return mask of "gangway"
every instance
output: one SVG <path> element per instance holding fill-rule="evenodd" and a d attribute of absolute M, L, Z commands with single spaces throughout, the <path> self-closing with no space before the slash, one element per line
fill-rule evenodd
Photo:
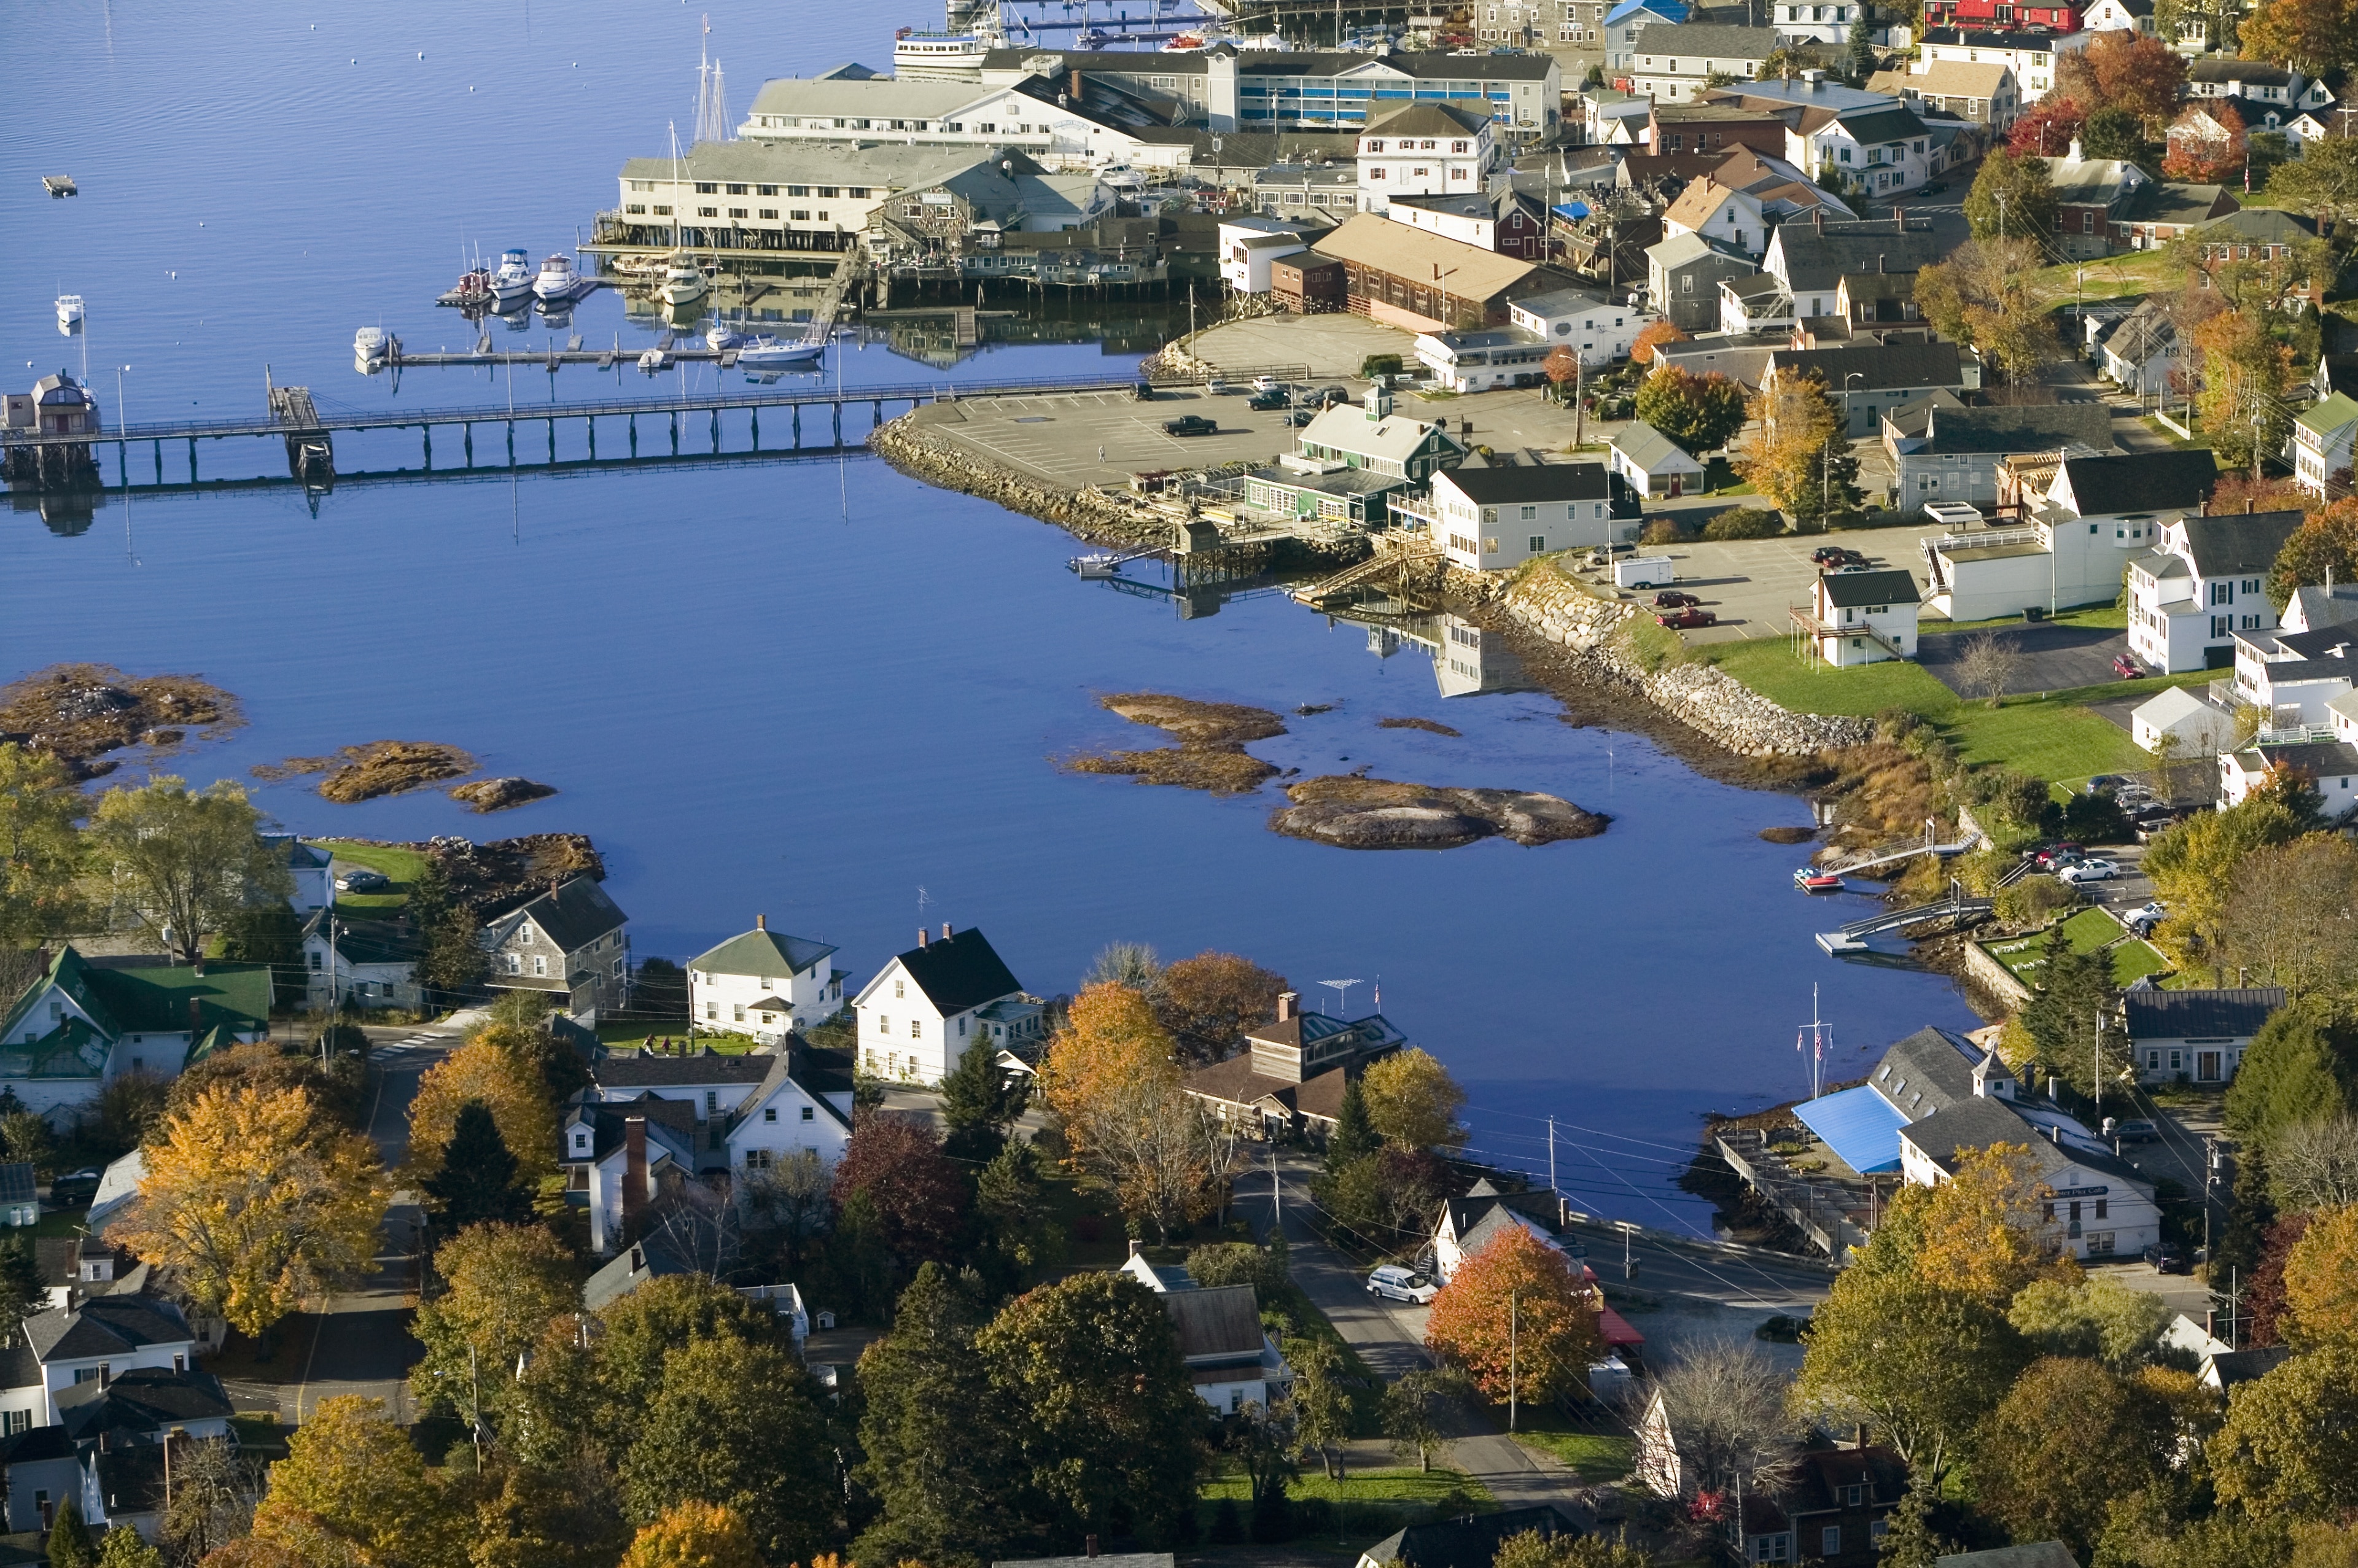
<path fill-rule="evenodd" d="M 1950 897 L 1936 903 L 1897 911 L 1887 911 L 1847 924 L 1835 932 L 1816 934 L 1815 942 L 1829 955 L 1838 955 L 1864 950 L 1867 936 L 1936 919 L 1986 914 L 1995 907 L 1992 900 L 1964 896 L 1960 886 L 1952 882 Z"/>
<path fill-rule="evenodd" d="M 1393 569 L 1404 572 L 1416 565 L 1442 560 L 1439 549 L 1428 544 L 1387 549 L 1379 542 L 1376 553 L 1320 580 L 1293 589 L 1291 596 L 1303 604 L 1316 605 Z"/>
<path fill-rule="evenodd" d="M 1936 820 L 1928 816 L 1925 820 L 1920 841 L 1909 847 L 1877 850 L 1863 860 L 1824 867 L 1828 871 L 1845 876 L 1929 854 L 1948 859 L 1968 852 L 1980 843 L 1983 836 L 1977 828 L 1967 832 L 1961 839 L 1948 843 L 1939 842 Z"/>

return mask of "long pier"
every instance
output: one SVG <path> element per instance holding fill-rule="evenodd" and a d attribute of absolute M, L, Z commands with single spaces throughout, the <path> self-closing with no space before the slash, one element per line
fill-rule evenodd
<path fill-rule="evenodd" d="M 276 438 L 286 441 L 291 474 L 332 480 L 332 438 L 336 434 L 414 429 L 421 433 L 424 468 L 433 471 L 435 431 L 458 431 L 460 462 L 446 471 L 476 468 L 476 427 L 504 434 L 504 450 L 494 466 L 516 466 L 516 426 L 546 425 L 553 454 L 557 426 L 579 420 L 587 429 L 590 457 L 596 460 L 600 421 L 624 425 L 621 447 L 632 457 L 640 457 L 640 420 L 661 421 L 653 442 L 666 443 L 670 455 L 721 450 L 721 416 L 731 411 L 751 411 L 752 449 L 787 453 L 804 449 L 804 411 L 826 410 L 826 423 L 814 435 L 824 450 L 842 449 L 844 406 L 869 405 L 874 424 L 882 424 L 887 406 L 1000 396 L 1127 392 L 1137 384 L 1135 375 L 1114 378 L 1035 378 L 959 384 L 946 383 L 856 387 L 781 387 L 521 405 L 347 410 L 321 409 L 304 388 L 273 387 L 266 412 L 253 417 L 136 424 L 70 436 L 10 431 L 0 437 L 0 455 L 46 448 L 114 449 L 119 481 L 129 485 L 128 449 L 138 445 L 151 447 L 156 483 L 163 483 L 165 444 L 186 445 L 189 484 L 200 483 L 199 443 L 238 438 Z M 784 415 L 784 438 L 763 449 L 759 416 L 764 411 Z M 700 418 L 709 434 L 700 442 L 694 427 Z"/>

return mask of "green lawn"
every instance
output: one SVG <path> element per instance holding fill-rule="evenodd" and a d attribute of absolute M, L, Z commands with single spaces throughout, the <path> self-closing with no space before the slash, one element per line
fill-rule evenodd
<path fill-rule="evenodd" d="M 2048 618 L 2049 622 L 2061 625 L 2111 630 L 2125 630 L 2125 607 L 2109 601 L 2061 610 Z M 1935 617 L 1925 617 L 1919 622 L 1924 633 L 2019 629 L 2024 623 L 2017 614 L 1985 620 L 1959 622 Z"/>
<path fill-rule="evenodd" d="M 2055 949 L 2056 937 L 2061 936 L 2068 952 L 2084 953 L 2118 942 L 2112 949 L 2115 984 L 2125 987 L 2144 975 L 2168 970 L 2169 962 L 2155 948 L 2140 939 L 2119 940 L 2126 934 L 2117 920 L 2102 908 L 2089 908 L 2074 914 L 2057 927 L 2023 936 L 1983 944 L 1985 950 L 2025 985 L 2038 986 L 2040 972 Z"/>
<path fill-rule="evenodd" d="M 1800 660 L 1782 637 L 1704 645 L 1695 650 L 1748 687 L 1793 711 L 1868 717 L 1888 707 L 1909 709 L 1934 725 L 1969 764 L 2004 764 L 2048 780 L 2084 778 L 2097 773 L 2134 771 L 2148 761 L 2127 733 L 2080 704 L 2090 693 L 2126 697 L 2169 682 L 2130 682 L 2077 692 L 2009 697 L 1997 708 L 1961 699 L 1920 665 L 1897 660 L 1838 670 Z"/>
<path fill-rule="evenodd" d="M 1352 1471 L 1339 1482 L 1327 1477 L 1313 1460 L 1305 1463 L 1304 1473 L 1288 1487 L 1288 1496 L 1297 1500 L 1314 1498 L 1338 1503 L 1374 1503 L 1397 1505 L 1403 1512 L 1420 1513 L 1446 1499 L 1467 1499 L 1476 1511 L 1498 1506 L 1486 1486 L 1467 1473 L 1436 1465 L 1429 1473 L 1407 1467 Z M 1228 1498 L 1243 1503 L 1250 1497 L 1247 1477 L 1238 1470 L 1226 1466 L 1205 1483 L 1201 1495 L 1208 1502 Z"/>
<path fill-rule="evenodd" d="M 1577 1473 L 1584 1483 L 1617 1481 L 1627 1478 L 1634 1469 L 1636 1440 L 1631 1436 L 1597 1433 L 1574 1430 L 1554 1417 L 1555 1430 L 1533 1430 L 1533 1422 L 1526 1422 L 1516 1434 L 1517 1440 L 1528 1447 L 1549 1454 Z"/>
<path fill-rule="evenodd" d="M 665 1039 L 676 1044 L 687 1040 L 687 1025 L 686 1019 L 661 1021 L 601 1019 L 597 1027 L 597 1035 L 603 1044 L 615 1046 L 643 1046 L 651 1039 Z M 708 1047 L 720 1054 L 744 1054 L 754 1050 L 759 1044 L 752 1036 L 736 1033 L 720 1033 L 700 1029 L 692 1043 L 698 1050 Z"/>
<path fill-rule="evenodd" d="M 330 851 L 338 860 L 378 871 L 388 878 L 392 885 L 384 891 L 370 893 L 336 893 L 337 907 L 348 913 L 362 915 L 388 916 L 399 911 L 407 902 L 411 886 L 427 863 L 425 854 L 408 849 L 337 840 L 315 840 L 317 847 Z"/>

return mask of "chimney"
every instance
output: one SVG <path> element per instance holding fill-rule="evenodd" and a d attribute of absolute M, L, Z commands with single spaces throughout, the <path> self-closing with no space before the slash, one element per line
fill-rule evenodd
<path fill-rule="evenodd" d="M 1068 91 L 1071 97 L 1078 101 L 1084 96 L 1082 70 L 1076 67 L 1070 70 Z"/>
<path fill-rule="evenodd" d="M 646 1205 L 647 1154 L 646 1148 L 646 1120 L 643 1115 L 625 1118 L 625 1162 L 622 1200 L 622 1218 L 624 1231 L 631 1229 L 639 1219 Z"/>
<path fill-rule="evenodd" d="M 2076 135 L 2069 142 L 2068 157 L 2070 161 L 2077 162 L 2082 159 L 2082 140 Z"/>
<path fill-rule="evenodd" d="M 1142 1250 L 1142 1241 L 1132 1238 L 1129 1242 L 1129 1256 L 1133 1259 L 1137 1258 Z"/>
<path fill-rule="evenodd" d="M 1277 999 L 1277 1022 L 1282 1022 L 1293 1020 L 1297 1016 L 1298 996 L 1294 991 L 1282 991 Z"/>
<path fill-rule="evenodd" d="M 756 931 L 766 931 L 766 918 L 765 914 L 757 914 L 756 920 Z"/>
<path fill-rule="evenodd" d="M 1085 1536 L 1085 1551 L 1087 1558 L 1095 1559 L 1099 1555 L 1098 1547 L 1098 1536 L 1093 1532 Z"/>
<path fill-rule="evenodd" d="M 2251 499 L 2245 498 L 2244 508 L 2245 514 L 2250 514 L 2254 509 L 2254 503 Z M 201 967 L 198 972 L 201 973 Z"/>
<path fill-rule="evenodd" d="M 1878 254 L 1877 272 L 1879 276 L 1887 273 L 1887 256 L 1883 254 Z"/>
<path fill-rule="evenodd" d="M 940 935 L 942 939 L 946 941 L 950 940 L 953 935 L 953 930 L 951 923 L 946 922 L 942 925 Z"/>
<path fill-rule="evenodd" d="M 929 934 L 927 927 L 920 925 L 917 935 L 917 945 L 920 949 L 925 948 L 927 945 Z"/>

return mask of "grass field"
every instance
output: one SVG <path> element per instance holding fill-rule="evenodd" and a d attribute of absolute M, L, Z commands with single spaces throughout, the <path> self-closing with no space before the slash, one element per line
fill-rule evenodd
<path fill-rule="evenodd" d="M 1577 1473 L 1584 1483 L 1612 1482 L 1627 1478 L 1634 1469 L 1636 1443 L 1631 1436 L 1591 1433 L 1574 1429 L 1551 1411 L 1536 1421 L 1526 1418 L 1514 1436 L 1523 1445 L 1548 1454 Z"/>
<path fill-rule="evenodd" d="M 1496 1508 L 1495 1500 L 1482 1482 L 1465 1472 L 1437 1465 L 1429 1473 L 1408 1467 L 1350 1471 L 1340 1482 L 1327 1477 L 1312 1459 L 1305 1462 L 1304 1473 L 1288 1487 L 1289 1496 L 1296 1500 L 1315 1498 L 1336 1503 L 1388 1504 L 1418 1518 L 1437 1504 L 1464 1498 L 1475 1511 Z M 1201 1496 L 1210 1502 L 1227 1497 L 1244 1503 L 1250 1496 L 1248 1479 L 1239 1469 L 1225 1467 L 1205 1483 Z"/>
<path fill-rule="evenodd" d="M 1919 665 L 1896 660 L 1838 670 L 1799 660 L 1783 638 L 1706 645 L 1695 651 L 1758 693 L 1794 711 L 1868 717 L 1887 708 L 1906 708 L 1935 726 L 1969 764 L 2004 764 L 2048 780 L 2083 779 L 2096 773 L 2132 771 L 2149 761 L 2125 732 L 2082 705 L 2090 695 L 2131 696 L 2183 680 L 2133 682 L 2072 692 L 2009 697 L 1997 708 L 1962 699 Z"/>
<path fill-rule="evenodd" d="M 686 1019 L 653 1022 L 644 1020 L 600 1020 L 596 1030 L 600 1041 L 607 1045 L 638 1047 L 645 1045 L 650 1039 L 669 1040 L 676 1044 L 685 1042 L 688 1032 Z M 755 1049 L 758 1043 L 750 1035 L 698 1030 L 693 1044 L 698 1050 L 706 1047 L 721 1054 L 746 1054 Z"/>
<path fill-rule="evenodd" d="M 2125 987 L 2146 974 L 2158 973 L 2170 968 L 2167 959 L 2150 945 L 2139 939 L 2117 941 L 2126 934 L 2117 920 L 2104 910 L 2091 907 L 2071 916 L 2059 926 L 2021 937 L 1984 944 L 1985 950 L 2018 979 L 2035 988 L 2039 982 L 2039 973 L 2057 948 L 2059 937 L 2068 952 L 2085 953 L 2118 941 L 2113 951 L 2114 983 Z"/>
<path fill-rule="evenodd" d="M 330 851 L 337 860 L 377 871 L 388 877 L 391 886 L 380 892 L 335 894 L 339 910 L 363 916 L 385 917 L 398 912 L 407 902 L 412 884 L 427 865 L 427 856 L 408 849 L 321 839 L 316 846 Z"/>

